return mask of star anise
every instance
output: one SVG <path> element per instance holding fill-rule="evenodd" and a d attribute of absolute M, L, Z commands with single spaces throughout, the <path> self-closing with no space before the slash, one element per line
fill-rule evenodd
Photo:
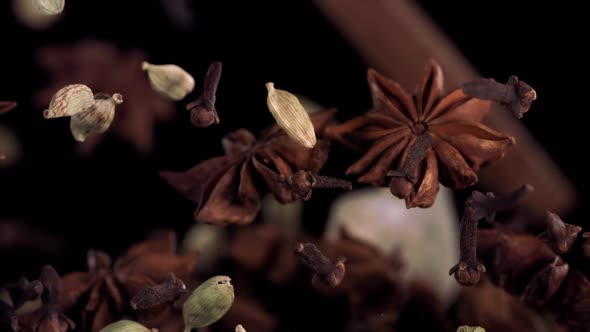
<path fill-rule="evenodd" d="M 97 331 L 123 316 L 134 314 L 130 305 L 130 299 L 144 288 L 151 287 L 164 282 L 171 272 L 183 280 L 189 280 L 196 261 L 196 254 L 176 255 L 176 238 L 173 232 L 165 232 L 157 236 L 132 246 L 124 256 L 120 258 L 111 267 L 111 260 L 107 253 L 96 251 L 90 251 L 88 257 L 88 271 L 69 273 L 63 277 L 63 285 L 62 304 L 65 310 L 70 309 L 79 304 L 83 304 L 82 319 L 85 330 Z M 169 331 L 182 330 L 182 320 L 180 312 L 176 312 L 169 306 L 160 306 L 153 308 L 158 313 L 148 310 L 138 314 L 137 320 L 150 328 L 157 328 L 161 331 Z"/>
<path fill-rule="evenodd" d="M 373 101 L 373 110 L 339 125 L 327 128 L 326 134 L 348 145 L 366 151 L 364 156 L 348 168 L 346 174 L 362 174 L 358 181 L 380 186 L 385 185 L 387 177 L 391 176 L 389 183 L 390 190 L 395 196 L 405 199 L 407 207 L 429 207 L 434 203 L 439 186 L 439 176 L 441 184 L 457 189 L 467 188 L 479 180 L 476 173 L 479 168 L 503 157 L 508 148 L 516 144 L 513 137 L 493 130 L 482 124 L 482 119 L 490 109 L 492 102 L 466 95 L 460 87 L 443 96 L 443 75 L 440 67 L 434 60 L 429 66 L 426 74 L 414 95 L 410 95 L 397 83 L 385 77 L 372 69 L 368 70 L 368 79 Z"/>
<path fill-rule="evenodd" d="M 65 85 L 72 84 L 84 84 L 90 86 L 94 91 L 117 92 L 125 96 L 125 102 L 118 107 L 110 132 L 114 132 L 124 140 L 135 146 L 139 152 L 146 153 L 151 149 L 154 138 L 153 127 L 155 121 L 170 119 L 174 114 L 173 104 L 151 88 L 149 82 L 141 68 L 141 64 L 146 58 L 145 54 L 138 50 L 123 52 L 110 43 L 86 40 L 71 46 L 60 46 L 50 47 L 40 50 L 38 54 L 38 61 L 49 73 L 52 80 L 49 86 L 36 94 L 35 101 L 39 108 L 46 108 L 53 94 Z M 104 135 L 94 135 L 80 145 L 80 151 L 85 154 L 91 153 Z"/>
<path fill-rule="evenodd" d="M 263 132 L 258 140 L 247 129 L 240 129 L 225 136 L 221 141 L 226 155 L 207 160 L 184 172 L 161 172 L 161 176 L 175 189 L 197 204 L 194 216 L 195 221 L 218 224 L 246 224 L 253 221 L 261 207 L 261 196 L 269 190 L 282 203 L 289 203 L 301 198 L 307 198 L 314 187 L 319 187 L 315 177 L 326 161 L 329 145 L 327 141 L 319 139 L 313 150 L 303 147 L 287 136 L 281 128 L 275 124 Z M 329 121 L 333 118 L 335 110 L 327 110 L 312 114 L 311 118 L 317 134 L 321 134 Z"/>
<path fill-rule="evenodd" d="M 17 104 L 15 102 L 7 101 L 0 101 L 0 114 L 6 113 L 16 107 Z"/>

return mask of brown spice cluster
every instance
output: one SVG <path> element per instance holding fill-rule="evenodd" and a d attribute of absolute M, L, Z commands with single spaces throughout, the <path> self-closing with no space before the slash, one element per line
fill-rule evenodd
<path fill-rule="evenodd" d="M 385 185 L 388 177 L 390 190 L 395 196 L 405 199 L 407 207 L 429 207 L 434 203 L 440 183 L 455 189 L 462 189 L 473 185 L 478 179 L 476 172 L 479 168 L 500 159 L 515 142 L 514 137 L 493 130 L 482 124 L 482 120 L 491 107 L 491 101 L 478 98 L 459 88 L 444 95 L 442 70 L 436 62 L 432 61 L 427 70 L 426 74 L 413 95 L 408 93 L 398 84 L 372 69 L 368 70 L 368 79 L 373 101 L 373 110 L 339 125 L 327 128 L 326 135 L 366 153 L 361 158 L 347 169 L 346 174 L 361 175 L 358 181 L 379 186 Z M 488 85 L 481 89 L 493 91 L 485 98 L 500 101 L 496 90 L 504 90 L 504 85 Z"/>
<path fill-rule="evenodd" d="M 197 204 L 194 216 L 195 221 L 218 224 L 247 224 L 252 222 L 260 210 L 262 195 L 270 191 L 280 203 L 289 203 L 301 198 L 309 198 L 312 189 L 323 183 L 324 178 L 316 176 L 328 158 L 329 142 L 320 139 L 313 149 L 305 148 L 289 138 L 281 128 L 275 124 L 263 132 L 259 139 L 245 129 L 240 129 L 225 136 L 221 141 L 226 155 L 207 160 L 184 172 L 160 172 L 161 176 L 173 187 L 182 194 Z M 335 110 L 327 110 L 312 114 L 311 118 L 317 134 L 321 135 L 325 127 L 333 118 Z M 346 182 L 343 186 L 350 190 L 350 185 Z"/>
<path fill-rule="evenodd" d="M 178 331 L 182 329 L 183 324 L 180 312 L 175 310 L 169 305 L 150 306 L 145 310 L 133 313 L 130 300 L 140 292 L 147 292 L 146 289 L 169 280 L 171 272 L 183 280 L 190 280 L 196 261 L 196 254 L 180 255 L 176 254 L 176 235 L 171 232 L 163 232 L 129 248 L 126 254 L 118 259 L 115 263 L 111 265 L 111 259 L 105 252 L 93 251 L 89 252 L 88 259 L 88 271 L 82 272 L 73 272 L 63 276 L 62 305 L 65 310 L 81 309 L 81 317 L 84 329 L 95 332 L 126 315 L 136 316 L 137 320 L 141 323 L 152 328 L 157 328 L 161 331 Z M 136 299 L 136 304 L 145 302 L 140 297 Z"/>

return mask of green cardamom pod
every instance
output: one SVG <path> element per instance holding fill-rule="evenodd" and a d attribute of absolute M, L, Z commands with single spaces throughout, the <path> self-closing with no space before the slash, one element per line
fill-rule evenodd
<path fill-rule="evenodd" d="M 104 327 L 98 332 L 152 332 L 152 330 L 134 321 L 128 320 L 120 320 Z"/>
<path fill-rule="evenodd" d="M 266 84 L 268 92 L 267 99 L 267 104 L 270 111 L 277 123 L 287 134 L 291 138 L 301 145 L 307 148 L 313 148 L 316 143 L 316 137 L 313 125 L 308 114 L 301 104 L 296 96 L 286 91 L 274 88 L 274 84 L 270 82 Z"/>
<path fill-rule="evenodd" d="M 233 303 L 235 295 L 233 286 L 231 284 L 231 279 L 226 276 L 216 276 L 207 280 L 194 290 L 183 306 L 183 317 L 185 325 L 184 332 L 189 332 L 194 328 L 201 328 L 212 324 L 225 315 Z"/>

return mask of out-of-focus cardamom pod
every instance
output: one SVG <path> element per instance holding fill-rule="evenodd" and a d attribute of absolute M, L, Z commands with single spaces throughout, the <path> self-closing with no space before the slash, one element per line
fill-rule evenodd
<path fill-rule="evenodd" d="M 48 15 L 55 15 L 59 14 L 63 11 L 65 4 L 65 0 L 34 0 L 35 5 L 38 10 L 43 14 Z"/>
<path fill-rule="evenodd" d="M 480 327 L 464 326 L 460 326 L 457 330 L 457 332 L 486 332 L 484 328 Z"/>
<path fill-rule="evenodd" d="M 51 118 L 70 116 L 74 115 L 83 111 L 94 104 L 95 101 L 94 96 L 91 90 L 88 86 L 81 84 L 72 84 L 64 87 L 55 93 L 50 102 L 48 109 L 43 111 L 43 115 L 46 119 Z"/>
<path fill-rule="evenodd" d="M 195 82 L 193 77 L 187 72 L 179 66 L 171 64 L 161 65 L 154 65 L 147 62 L 143 62 L 142 69 L 147 72 L 152 88 L 158 92 L 174 100 L 181 100 L 194 89 Z"/>
<path fill-rule="evenodd" d="M 268 92 L 267 103 L 271 113 L 280 127 L 284 129 L 289 136 L 298 143 L 308 148 L 313 148 L 316 143 L 316 137 L 313 125 L 309 116 L 299 101 L 296 96 L 286 91 L 274 88 L 274 84 L 270 82 L 266 84 Z"/>
<path fill-rule="evenodd" d="M 114 118 L 115 112 L 115 106 L 123 102 L 122 94 L 116 93 L 111 96 L 113 97 L 103 94 L 97 94 L 94 104 L 82 112 L 76 114 L 71 116 L 70 129 L 75 140 L 82 142 L 84 142 L 90 134 L 97 134 L 105 132 L 110 126 Z"/>
<path fill-rule="evenodd" d="M 237 326 L 236 324 L 235 331 L 236 332 L 246 332 L 245 328 L 240 324 L 238 324 Z"/>
<path fill-rule="evenodd" d="M 233 303 L 234 299 L 234 289 L 231 283 L 231 279 L 226 276 L 216 276 L 209 279 L 196 288 L 183 305 L 183 317 L 185 325 L 184 332 L 189 332 L 193 328 L 201 328 L 212 324 L 225 315 Z"/>
<path fill-rule="evenodd" d="M 152 330 L 134 321 L 128 320 L 120 320 L 104 327 L 98 332 L 152 332 Z"/>

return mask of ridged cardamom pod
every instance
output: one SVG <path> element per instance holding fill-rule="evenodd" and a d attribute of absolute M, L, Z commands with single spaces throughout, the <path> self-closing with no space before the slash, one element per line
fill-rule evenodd
<path fill-rule="evenodd" d="M 231 283 L 231 279 L 226 276 L 216 276 L 209 279 L 196 288 L 183 305 L 183 317 L 185 325 L 184 332 L 190 332 L 192 328 L 201 328 L 212 324 L 225 315 L 233 303 L 234 299 L 234 289 Z"/>
<path fill-rule="evenodd" d="M 64 8 L 65 4 L 65 0 L 34 0 L 35 5 L 38 10 L 43 14 L 48 15 L 56 15 L 62 12 Z"/>
<path fill-rule="evenodd" d="M 280 127 L 284 129 L 289 136 L 298 143 L 308 148 L 313 148 L 316 143 L 316 137 L 313 125 L 309 116 L 295 95 L 283 90 L 275 89 L 273 83 L 269 81 L 266 85 L 268 91 L 267 104 L 271 113 Z"/>
<path fill-rule="evenodd" d="M 480 327 L 462 326 L 460 326 L 457 330 L 457 332 L 486 332 L 484 328 Z"/>
<path fill-rule="evenodd" d="M 110 127 L 115 115 L 115 106 L 123 102 L 122 94 L 116 93 L 111 96 L 103 94 L 97 94 L 94 104 L 82 112 L 76 114 L 71 116 L 70 129 L 75 140 L 82 142 L 84 142 L 90 134 L 98 134 L 103 133 Z"/>
<path fill-rule="evenodd" d="M 43 111 L 43 115 L 45 119 L 61 117 L 71 116 L 81 112 L 93 105 L 95 101 L 93 92 L 91 90 L 88 86 L 81 84 L 72 84 L 64 87 L 55 93 L 50 102 L 48 109 Z"/>
<path fill-rule="evenodd" d="M 152 88 L 158 92 L 174 100 L 181 100 L 194 89 L 195 82 L 193 77 L 187 72 L 179 66 L 171 64 L 161 65 L 154 65 L 147 62 L 142 62 L 142 69 L 147 72 Z"/>
<path fill-rule="evenodd" d="M 104 327 L 98 332 L 152 332 L 152 330 L 134 321 L 128 320 L 120 320 Z"/>

